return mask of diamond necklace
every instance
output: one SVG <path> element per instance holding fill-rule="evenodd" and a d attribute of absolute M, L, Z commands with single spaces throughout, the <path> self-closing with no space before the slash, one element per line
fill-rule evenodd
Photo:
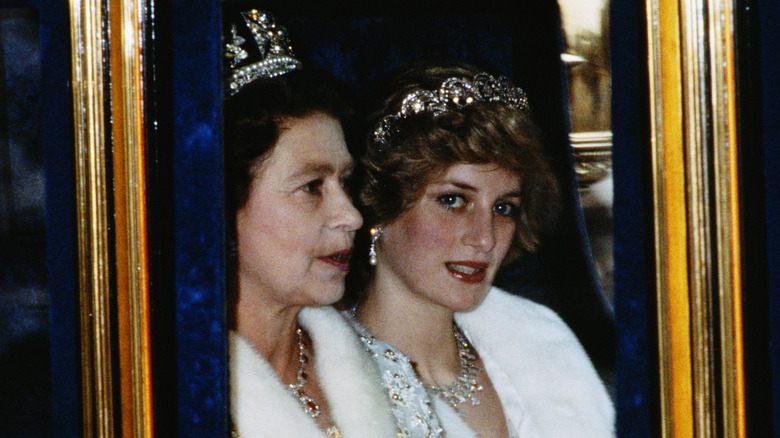
<path fill-rule="evenodd" d="M 483 387 L 477 383 L 477 378 L 482 369 L 476 363 L 476 357 L 475 352 L 464 335 L 458 327 L 454 324 L 453 329 L 457 345 L 458 351 L 460 370 L 454 382 L 447 386 L 435 386 L 422 382 L 423 386 L 429 391 L 455 407 L 460 403 L 468 400 L 473 405 L 479 405 L 480 402 L 475 393 L 482 391 Z"/>
<path fill-rule="evenodd" d="M 298 398 L 302 405 L 305 412 L 313 418 L 317 418 L 320 414 L 320 410 L 319 406 L 315 400 L 303 392 L 303 386 L 308 382 L 308 377 L 305 371 L 305 367 L 308 362 L 308 357 L 305 350 L 305 345 L 303 341 L 303 332 L 299 326 L 296 331 L 298 346 L 299 370 L 298 368 L 296 382 L 287 386 L 294 396 Z"/>

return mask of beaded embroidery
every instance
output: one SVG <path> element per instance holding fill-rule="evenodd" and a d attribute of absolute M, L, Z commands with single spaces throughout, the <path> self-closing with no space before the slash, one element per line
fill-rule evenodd
<path fill-rule="evenodd" d="M 408 357 L 385 342 L 366 334 L 361 334 L 361 339 L 368 350 L 373 356 L 380 369 L 383 384 L 391 400 L 393 414 L 397 420 L 397 424 L 406 426 L 401 429 L 402 437 L 417 438 L 431 438 L 444 437 L 445 433 L 440 425 L 428 395 L 415 373 Z"/>
<path fill-rule="evenodd" d="M 380 371 L 382 382 L 391 400 L 392 412 L 400 428 L 398 437 L 411 438 L 442 438 L 446 436 L 432 405 L 429 395 L 414 371 L 409 357 L 387 343 L 374 337 L 350 315 L 345 313 L 348 319 L 358 331 L 361 340 L 377 364 Z"/>

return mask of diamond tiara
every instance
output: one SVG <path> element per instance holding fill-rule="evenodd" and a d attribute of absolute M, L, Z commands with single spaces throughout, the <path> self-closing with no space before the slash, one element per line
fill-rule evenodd
<path fill-rule="evenodd" d="M 254 43 L 259 54 L 259 60 L 246 65 L 241 65 L 251 54 L 243 47 L 247 40 L 239 35 L 236 22 L 232 24 L 230 41 L 225 44 L 225 57 L 229 62 L 229 67 L 232 71 L 226 81 L 226 95 L 231 96 L 253 81 L 260 78 L 269 78 L 282 75 L 291 71 L 302 67 L 302 63 L 294 57 L 293 51 L 288 38 L 287 31 L 283 26 L 275 24 L 273 17 L 270 13 L 254 10 L 240 12 L 244 22 L 251 33 Z"/>
<path fill-rule="evenodd" d="M 410 93 L 403 100 L 400 109 L 397 113 L 386 116 L 381 119 L 373 133 L 373 142 L 380 150 L 389 145 L 394 126 L 398 121 L 412 115 L 423 113 L 431 113 L 436 117 L 446 112 L 459 109 L 476 102 L 494 102 L 521 110 L 529 110 L 527 98 L 523 90 L 515 86 L 504 76 L 495 77 L 487 73 L 482 72 L 477 74 L 470 80 L 460 77 L 451 77 L 445 80 L 437 91 L 417 90 Z"/>

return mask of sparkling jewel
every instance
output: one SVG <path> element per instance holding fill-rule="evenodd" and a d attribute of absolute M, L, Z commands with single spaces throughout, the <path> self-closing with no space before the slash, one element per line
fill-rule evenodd
<path fill-rule="evenodd" d="M 410 116 L 422 113 L 430 113 L 437 117 L 446 112 L 456 110 L 476 102 L 490 102 L 508 106 L 524 111 L 528 110 L 527 98 L 523 90 L 515 86 L 504 76 L 495 77 L 487 73 L 482 72 L 474 76 L 471 80 L 459 77 L 451 77 L 445 80 L 438 90 L 417 90 L 410 93 L 405 97 L 398 112 L 384 117 L 380 120 L 373 134 L 373 143 L 380 151 L 385 147 L 389 146 L 392 134 L 400 132 L 395 126 L 397 122 Z"/>
<path fill-rule="evenodd" d="M 483 386 L 477 383 L 477 378 L 483 369 L 476 364 L 476 356 L 474 351 L 461 331 L 457 326 L 454 326 L 454 333 L 457 344 L 460 368 L 459 373 L 454 382 L 447 386 L 435 386 L 422 382 L 426 389 L 443 400 L 455 407 L 461 402 L 468 401 L 473 405 L 479 405 L 480 401 L 475 394 L 483 390 Z"/>
<path fill-rule="evenodd" d="M 308 362 L 308 357 L 305 350 L 305 345 L 303 341 L 303 332 L 301 328 L 297 328 L 296 333 L 299 351 L 299 367 L 297 374 L 296 382 L 288 385 L 288 387 L 294 396 L 298 398 L 302 405 L 305 412 L 313 418 L 317 418 L 320 414 L 320 410 L 319 406 L 314 399 L 304 393 L 303 387 L 308 382 L 308 377 L 305 371 L 305 366 Z"/>
<path fill-rule="evenodd" d="M 268 13 L 253 10 L 241 13 L 245 24 L 252 34 L 253 43 L 260 53 L 260 58 L 255 62 L 239 67 L 237 66 L 248 57 L 248 52 L 241 47 L 247 42 L 237 34 L 236 25 L 231 28 L 232 38 L 225 46 L 225 57 L 230 60 L 230 67 L 233 71 L 227 80 L 226 91 L 228 96 L 234 95 L 242 88 L 256 79 L 276 77 L 302 67 L 302 63 L 295 58 L 285 28 L 275 24 L 272 16 Z"/>
<path fill-rule="evenodd" d="M 376 248 L 377 241 L 381 236 L 383 230 L 379 227 L 372 227 L 370 230 L 370 242 L 368 258 L 370 266 L 375 266 L 378 262 Z"/>

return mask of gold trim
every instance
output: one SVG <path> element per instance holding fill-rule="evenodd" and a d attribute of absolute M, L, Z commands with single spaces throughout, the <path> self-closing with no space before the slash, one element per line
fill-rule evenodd
<path fill-rule="evenodd" d="M 152 437 L 151 361 L 147 247 L 142 61 L 144 4 L 137 0 L 111 0 L 110 5 L 97 0 L 70 0 L 76 170 L 81 330 L 83 437 L 109 437 L 118 434 L 128 437 Z M 112 280 L 116 283 L 116 314 L 111 306 Z M 107 211 L 108 197 L 113 189 L 115 211 Z M 115 242 L 109 239 L 109 227 L 113 218 Z M 113 141 L 113 162 L 109 164 L 109 150 Z M 110 64 L 105 66 L 106 53 L 103 47 L 108 47 Z M 111 352 L 112 340 L 119 346 L 119 352 Z M 121 423 L 117 424 L 117 409 L 121 409 Z M 119 381 L 114 382 L 114 373 L 118 367 Z M 110 105 L 107 100 L 108 90 L 112 90 Z M 112 163 L 113 179 L 107 177 Z M 112 244 L 115 249 L 115 260 L 111 256 Z M 108 77 L 112 87 L 106 87 Z"/>
<path fill-rule="evenodd" d="M 647 0 L 649 60 L 656 253 L 662 436 L 716 436 L 719 430 L 728 437 L 745 437 L 745 409 L 741 309 L 739 210 L 737 169 L 736 116 L 734 66 L 733 5 L 724 0 Z M 716 339 L 720 339 L 720 356 L 717 356 Z"/>
<path fill-rule="evenodd" d="M 122 435 L 128 437 L 151 437 L 153 429 L 151 362 L 151 338 L 149 322 L 149 288 L 148 275 L 146 205 L 143 81 L 142 68 L 144 11 L 142 2 L 131 0 L 119 1 L 112 0 L 110 20 L 111 38 L 109 45 L 111 52 L 112 110 L 114 145 L 114 182 L 117 258 L 116 265 L 117 278 L 118 330 L 120 353 L 120 398 L 122 402 Z"/>
<path fill-rule="evenodd" d="M 103 18 L 101 2 L 93 0 L 71 0 L 70 5 L 72 56 L 72 74 L 77 191 L 77 215 L 81 317 L 82 396 L 83 437 L 103 437 L 113 436 L 114 409 L 113 400 L 112 363 L 110 343 L 110 310 L 109 253 L 105 143 L 106 136 L 105 129 L 103 58 Z"/>
<path fill-rule="evenodd" d="M 709 59 L 706 50 L 706 41 L 702 39 L 707 25 L 705 17 L 697 14 L 698 0 L 680 1 L 681 51 L 681 60 L 683 99 L 683 112 L 685 184 L 688 237 L 688 293 L 691 309 L 691 341 L 692 345 L 694 430 L 698 436 L 714 436 L 716 431 L 715 416 L 715 394 L 714 343 L 713 299 L 711 293 L 716 285 L 712 284 L 714 268 L 711 258 L 714 247 L 710 234 L 712 230 L 712 207 L 709 202 L 712 186 L 708 171 L 711 159 L 708 146 L 713 141 L 707 127 L 707 117 L 713 109 L 709 101 L 710 93 L 708 77 Z"/>
<path fill-rule="evenodd" d="M 654 199 L 656 279 L 658 318 L 660 399 L 663 437 L 693 436 L 692 411 L 690 344 L 688 340 L 690 311 L 687 296 L 687 267 L 686 248 L 687 234 L 684 207 L 685 203 L 684 192 L 678 189 L 684 186 L 682 135 L 680 71 L 676 63 L 680 59 L 678 9 L 674 0 L 649 0 L 647 4 L 649 57 L 650 97 L 652 165 Z"/>
<path fill-rule="evenodd" d="M 710 20 L 713 24 L 709 39 L 718 42 L 714 51 L 713 85 L 713 105 L 716 109 L 713 122 L 715 134 L 714 163 L 715 161 L 717 239 L 721 244 L 717 259 L 720 289 L 721 362 L 724 369 L 721 376 L 723 412 L 723 429 L 726 436 L 746 437 L 743 328 L 742 320 L 741 255 L 741 242 L 739 198 L 737 124 L 734 32 L 733 21 L 735 14 L 734 4 L 728 1 L 718 2 L 717 8 L 710 11 Z"/>

